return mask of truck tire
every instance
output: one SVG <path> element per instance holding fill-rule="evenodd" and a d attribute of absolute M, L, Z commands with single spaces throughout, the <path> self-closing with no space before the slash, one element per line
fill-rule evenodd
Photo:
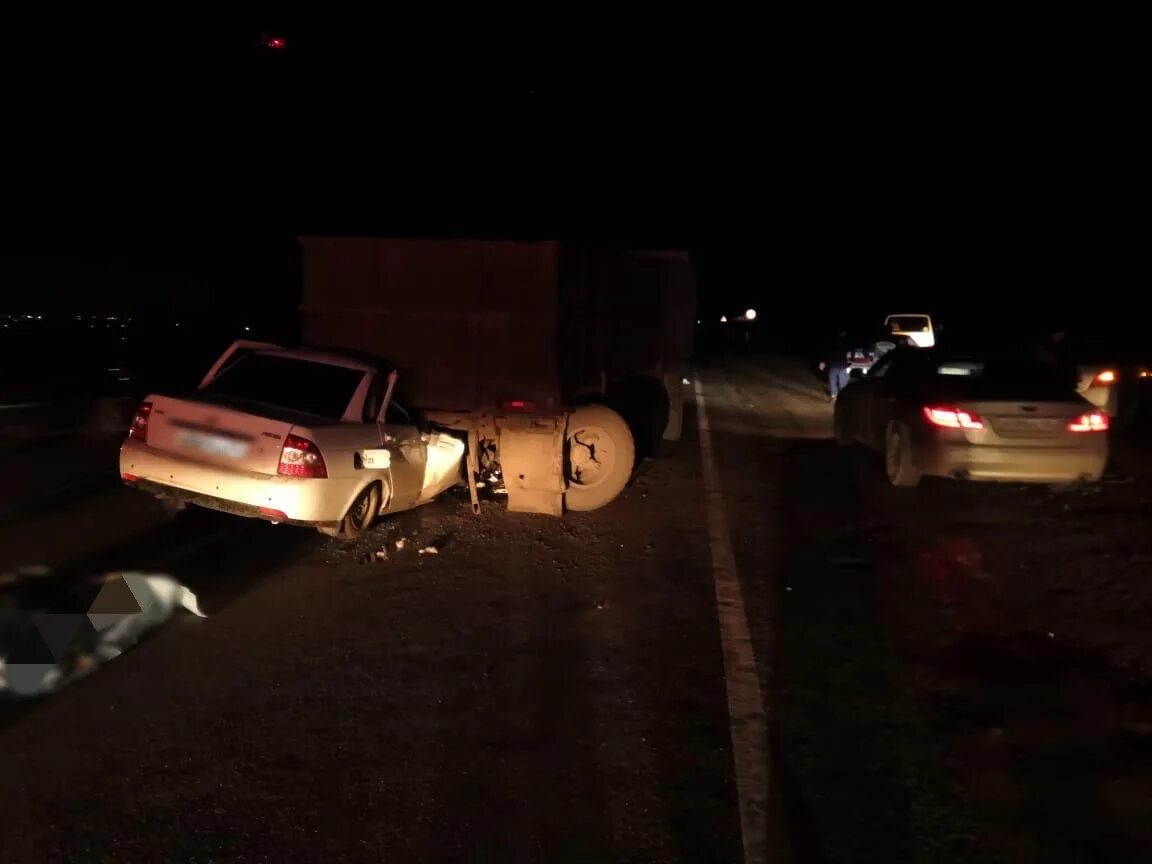
<path fill-rule="evenodd" d="M 568 510 L 578 512 L 595 510 L 608 504 L 622 492 L 631 477 L 635 459 L 635 446 L 632 434 L 626 422 L 617 412 L 603 405 L 593 404 L 576 408 L 570 416 L 565 436 L 564 465 L 567 487 L 565 503 Z"/>
<path fill-rule="evenodd" d="M 626 422 L 632 435 L 636 458 L 651 458 L 658 454 L 668 424 L 670 412 L 670 398 L 664 381 L 659 378 L 648 376 L 636 376 L 614 385 L 601 402 L 613 410 Z"/>

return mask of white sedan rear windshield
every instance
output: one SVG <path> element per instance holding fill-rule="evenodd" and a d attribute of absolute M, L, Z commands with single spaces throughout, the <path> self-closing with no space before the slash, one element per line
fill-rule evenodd
<path fill-rule="evenodd" d="M 204 389 L 208 392 L 231 398 L 254 402 L 338 421 L 344 414 L 364 375 L 361 370 L 310 360 L 266 354 L 252 353 L 243 356 L 225 367 L 217 377 Z"/>

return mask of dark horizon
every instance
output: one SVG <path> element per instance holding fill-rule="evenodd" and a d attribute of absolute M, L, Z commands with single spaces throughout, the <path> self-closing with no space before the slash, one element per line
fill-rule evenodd
<path fill-rule="evenodd" d="M 902 305 L 959 305 L 986 294 L 1005 304 L 1088 305 L 1077 294 L 1123 298 L 1152 282 L 1143 192 L 1149 185 L 1133 111 L 1136 54 L 1129 38 L 1050 15 L 1041 21 L 1005 16 L 943 21 L 850 17 L 830 23 L 772 15 L 758 29 L 720 16 L 436 16 L 410 11 L 362 17 L 341 27 L 325 16 L 275 21 L 229 18 L 159 29 L 124 20 L 24 31 L 5 62 L 50 68 L 41 90 L 22 94 L 12 108 L 15 125 L 30 131 L 16 144 L 23 169 L 11 183 L 9 218 L 0 229 L 0 269 L 6 307 L 58 300 L 62 307 L 104 296 L 267 304 L 293 285 L 292 239 L 303 232 L 603 238 L 690 247 L 703 263 L 704 310 L 778 302 L 815 312 L 873 291 Z M 262 50 L 261 34 L 283 34 L 285 51 Z"/>

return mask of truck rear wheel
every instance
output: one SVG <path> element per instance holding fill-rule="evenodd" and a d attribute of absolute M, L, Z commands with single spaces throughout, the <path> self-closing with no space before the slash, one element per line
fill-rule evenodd
<path fill-rule="evenodd" d="M 635 446 L 632 434 L 627 424 L 619 414 L 606 406 L 593 404 L 577 408 L 570 416 L 566 433 L 564 459 L 567 489 L 564 499 L 568 510 L 575 511 L 591 511 L 607 505 L 622 492 L 631 476 L 635 459 Z"/>

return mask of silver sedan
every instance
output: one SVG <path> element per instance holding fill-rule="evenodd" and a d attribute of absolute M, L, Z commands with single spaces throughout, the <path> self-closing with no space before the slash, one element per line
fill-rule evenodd
<path fill-rule="evenodd" d="M 867 376 L 855 379 L 844 389 L 834 408 L 835 437 L 843 445 L 859 444 L 883 453 L 887 477 L 893 486 L 916 486 L 924 475 L 976 480 L 1062 484 L 1098 481 L 1108 461 L 1108 416 L 1080 396 L 1051 369 L 1026 359 L 1004 356 L 953 356 L 934 349 L 896 349 L 878 360 Z"/>

